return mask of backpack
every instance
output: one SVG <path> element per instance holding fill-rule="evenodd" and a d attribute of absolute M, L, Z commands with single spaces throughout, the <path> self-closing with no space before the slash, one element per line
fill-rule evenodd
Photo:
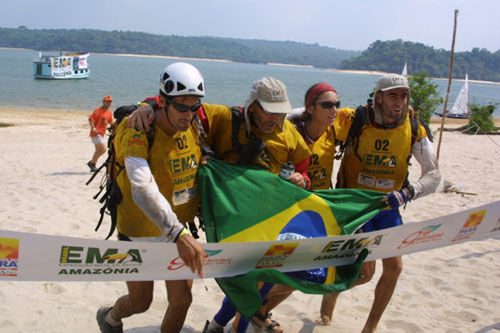
<path fill-rule="evenodd" d="M 234 105 L 231 109 L 232 119 L 231 117 L 232 127 L 232 131 L 231 135 L 232 147 L 231 149 L 223 153 L 221 159 L 223 160 L 225 156 L 231 153 L 236 153 L 237 155 L 235 160 L 235 164 L 240 165 L 250 165 L 254 160 L 265 148 L 265 142 L 258 138 L 254 136 L 252 137 L 248 137 L 249 141 L 245 144 L 240 144 L 238 136 L 239 130 L 244 117 L 241 108 Z"/>
<path fill-rule="evenodd" d="M 361 158 L 358 154 L 357 151 L 359 144 L 359 136 L 361 135 L 363 126 L 368 126 L 371 122 L 369 111 L 374 107 L 369 103 L 365 106 L 358 106 L 354 114 L 354 117 L 345 141 L 339 141 L 339 147 L 338 152 L 335 156 L 335 159 L 340 160 L 342 157 L 347 147 L 352 146 L 356 156 L 361 160 Z M 418 131 L 419 125 L 422 125 L 425 129 L 430 141 L 433 142 L 433 137 L 429 127 L 425 122 L 413 117 L 410 117 L 411 133 L 411 148 L 415 142 L 418 136 Z M 409 161 L 411 157 L 411 153 L 407 160 Z"/>
<path fill-rule="evenodd" d="M 362 127 L 370 125 L 371 121 L 369 110 L 373 110 L 372 100 L 368 99 L 367 105 L 358 107 L 355 111 L 351 126 L 347 135 L 345 142 L 340 141 L 338 153 L 335 155 L 335 159 L 340 160 L 344 154 L 347 147 L 352 147 L 354 153 L 358 159 L 362 160 L 357 151 L 359 144 L 359 138 L 362 132 Z M 417 141 L 419 125 L 422 125 L 425 129 L 431 143 L 433 139 L 430 129 L 426 123 L 410 115 L 411 135 L 411 143 L 410 147 Z M 407 187 L 409 184 L 408 176 L 410 175 L 408 171 L 403 187 Z M 408 164 L 410 165 L 410 160 L 412 156 L 410 148 L 410 153 L 407 159 Z M 339 179 L 337 179 L 337 184 L 339 184 Z M 339 172 L 338 177 L 341 176 Z"/>
<path fill-rule="evenodd" d="M 111 225 L 110 230 L 106 238 L 107 240 L 113 234 L 116 227 L 117 219 L 117 205 L 122 201 L 122 194 L 119 188 L 116 180 L 118 176 L 125 167 L 119 164 L 116 160 L 116 151 L 114 145 L 114 140 L 116 133 L 116 129 L 123 119 L 137 109 L 138 105 L 119 106 L 113 113 L 115 120 L 114 125 L 110 126 L 109 130 L 111 134 L 108 139 L 107 146 L 108 153 L 106 159 L 101 166 L 99 166 L 87 182 L 86 185 L 90 184 L 101 170 L 105 167 L 105 173 L 99 187 L 99 191 L 93 196 L 94 201 L 98 199 L 102 205 L 100 209 L 100 218 L 94 231 L 98 231 L 106 214 L 110 215 L 111 219 Z M 147 133 L 148 147 L 148 151 L 150 150 L 154 141 L 154 127 Z"/>

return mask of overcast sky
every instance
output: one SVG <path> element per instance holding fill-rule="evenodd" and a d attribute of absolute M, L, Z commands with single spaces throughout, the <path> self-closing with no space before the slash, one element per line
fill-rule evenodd
<path fill-rule="evenodd" d="M 311 43 L 348 50 L 365 50 L 373 41 L 401 39 L 450 50 L 453 30 L 453 10 L 459 9 L 455 51 L 470 51 L 473 47 L 485 48 L 492 52 L 500 50 L 500 0 L 494 0 L 319 0 L 157 0 L 83 0 L 79 1 L 57 0 L 0 0 L 0 10 L 2 17 L 0 27 L 14 28 L 23 25 L 31 29 L 52 28 L 85 28 L 105 30 L 139 31 L 165 35 L 230 37 L 250 39 L 283 40 Z"/>

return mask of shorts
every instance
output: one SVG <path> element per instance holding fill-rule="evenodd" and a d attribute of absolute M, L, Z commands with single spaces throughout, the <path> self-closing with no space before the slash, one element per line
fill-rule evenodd
<path fill-rule="evenodd" d="M 385 229 L 402 225 L 402 219 L 398 208 L 392 209 L 384 210 L 380 212 L 367 222 L 363 226 L 360 231 L 364 232 L 368 232 Z"/>
<path fill-rule="evenodd" d="M 92 142 L 95 144 L 105 144 L 104 136 L 98 134 L 98 135 L 91 137 Z"/>

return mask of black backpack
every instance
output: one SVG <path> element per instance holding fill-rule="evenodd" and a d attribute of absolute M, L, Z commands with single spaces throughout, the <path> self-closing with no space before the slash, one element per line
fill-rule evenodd
<path fill-rule="evenodd" d="M 235 160 L 235 164 L 240 165 L 250 165 L 254 160 L 265 148 L 265 142 L 258 138 L 254 136 L 249 136 L 247 144 L 241 144 L 239 141 L 238 134 L 241 126 L 244 121 L 243 119 L 244 117 L 242 108 L 235 106 L 231 107 L 232 121 L 232 131 L 231 135 L 232 147 L 230 150 L 223 153 L 221 159 L 224 159 L 224 157 L 231 153 L 236 153 L 237 155 Z"/>
<path fill-rule="evenodd" d="M 116 227 L 117 219 L 117 205 L 122 201 L 122 194 L 119 188 L 116 180 L 118 176 L 125 167 L 119 164 L 116 160 L 116 153 L 114 145 L 114 140 L 116 133 L 116 129 L 123 119 L 137 109 L 138 105 L 119 106 L 114 112 L 115 123 L 109 128 L 110 134 L 107 144 L 108 152 L 107 157 L 103 164 L 96 169 L 90 178 L 86 183 L 86 186 L 90 184 L 101 170 L 105 169 L 105 174 L 102 179 L 99 187 L 99 191 L 93 196 L 94 201 L 98 199 L 102 205 L 100 209 L 100 217 L 95 230 L 96 232 L 101 225 L 105 214 L 111 215 L 111 223 L 110 230 L 106 238 L 107 240 L 112 235 Z M 154 141 L 154 126 L 147 134 L 148 146 L 148 150 L 150 150 Z"/>
<path fill-rule="evenodd" d="M 354 114 L 354 117 L 345 142 L 343 141 L 339 141 L 339 148 L 337 154 L 335 155 L 335 159 L 340 160 L 343 156 L 347 147 L 352 147 L 353 151 L 357 158 L 361 160 L 361 158 L 358 154 L 359 138 L 362 132 L 363 126 L 367 126 L 374 120 L 370 118 L 372 116 L 371 112 L 373 109 L 372 99 L 370 98 L 366 106 L 358 106 Z M 410 115 L 411 135 L 410 153 L 407 159 L 409 165 L 412 156 L 411 152 L 411 148 L 416 141 L 418 136 L 419 125 L 422 125 L 425 129 L 430 141 L 433 142 L 433 137 L 429 127 L 426 123 Z M 404 188 L 409 185 L 408 176 L 408 172 L 403 185 Z M 339 183 L 340 172 L 337 176 L 337 187 Z M 372 97 L 371 93 L 369 97 Z"/>

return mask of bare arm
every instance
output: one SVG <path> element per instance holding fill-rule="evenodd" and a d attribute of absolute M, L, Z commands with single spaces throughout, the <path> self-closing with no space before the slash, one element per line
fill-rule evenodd
<path fill-rule="evenodd" d="M 97 133 L 96 128 L 95 130 L 95 126 L 92 120 L 90 118 L 88 119 L 90 126 L 91 130 L 93 133 Z"/>
<path fill-rule="evenodd" d="M 150 126 L 153 122 L 155 117 L 153 108 L 148 104 L 141 104 L 136 110 L 131 113 L 127 120 L 127 126 L 131 128 L 135 128 L 142 133 L 146 133 L 150 130 Z"/>

